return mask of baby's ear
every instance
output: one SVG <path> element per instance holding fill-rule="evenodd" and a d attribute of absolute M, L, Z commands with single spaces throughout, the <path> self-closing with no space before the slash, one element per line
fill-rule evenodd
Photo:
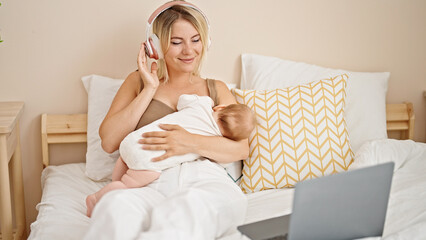
<path fill-rule="evenodd" d="M 214 112 L 219 111 L 226 107 L 225 105 L 218 105 L 214 107 L 213 106 L 213 110 Z"/>

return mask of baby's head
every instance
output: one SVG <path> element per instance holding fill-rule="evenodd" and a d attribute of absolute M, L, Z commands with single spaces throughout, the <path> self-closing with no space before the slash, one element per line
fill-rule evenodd
<path fill-rule="evenodd" d="M 215 112 L 217 122 L 223 136 L 233 140 L 237 141 L 248 138 L 250 134 L 253 130 L 256 124 L 256 119 L 253 113 L 250 108 L 243 104 L 232 104 L 227 106 L 219 105 L 213 108 Z"/>

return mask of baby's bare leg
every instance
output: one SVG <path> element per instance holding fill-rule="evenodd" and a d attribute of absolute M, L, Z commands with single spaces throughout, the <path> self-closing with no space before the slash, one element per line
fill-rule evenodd
<path fill-rule="evenodd" d="M 86 200 L 87 212 L 87 216 L 90 217 L 94 207 L 95 207 L 96 203 L 100 200 L 102 196 L 109 192 L 113 190 L 121 189 L 125 189 L 128 188 L 123 182 L 119 181 L 114 181 L 108 184 L 97 192 L 88 196 L 87 196 Z"/>
<path fill-rule="evenodd" d="M 132 188 L 136 188 L 145 186 L 157 179 L 159 178 L 160 174 L 160 172 L 153 171 L 147 170 L 135 170 L 129 169 L 123 176 L 121 179 L 121 183 L 122 181 L 127 187 Z"/>
<path fill-rule="evenodd" d="M 161 174 L 158 172 L 146 170 L 134 170 L 128 169 L 126 173 L 122 176 L 121 181 L 114 181 L 108 184 L 97 192 L 88 196 L 86 199 L 87 212 L 87 216 L 90 217 L 94 207 L 101 198 L 104 195 L 108 192 L 119 189 L 136 188 L 145 186 L 157 179 Z"/>
<path fill-rule="evenodd" d="M 117 181 L 121 180 L 122 177 L 126 172 L 129 169 L 127 165 L 120 156 L 117 160 L 114 167 L 112 174 L 112 181 Z"/>

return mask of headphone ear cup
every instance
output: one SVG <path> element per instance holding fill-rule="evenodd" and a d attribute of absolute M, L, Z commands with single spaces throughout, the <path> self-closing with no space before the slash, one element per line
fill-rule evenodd
<path fill-rule="evenodd" d="M 163 51 L 162 52 L 160 41 L 158 37 L 154 34 L 152 35 L 151 35 L 148 41 L 151 40 L 152 42 L 151 46 L 153 53 L 152 59 L 153 58 L 158 60 L 164 58 Z"/>

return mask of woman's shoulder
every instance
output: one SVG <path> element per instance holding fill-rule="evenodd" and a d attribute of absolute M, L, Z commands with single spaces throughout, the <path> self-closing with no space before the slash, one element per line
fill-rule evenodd
<path fill-rule="evenodd" d="M 220 104 L 227 105 L 235 103 L 235 99 L 229 89 L 227 84 L 224 82 L 220 80 L 212 79 L 205 79 L 209 82 L 214 85 L 214 89 L 215 88 L 218 100 L 218 104 Z"/>
<path fill-rule="evenodd" d="M 126 77 L 126 81 L 139 82 L 139 83 L 142 82 L 141 79 L 139 72 L 137 70 L 135 71 L 134 71 L 128 74 L 127 79 Z"/>
<path fill-rule="evenodd" d="M 208 79 L 207 77 L 206 81 L 215 86 L 216 89 L 219 93 L 225 91 L 225 92 L 229 92 L 229 88 L 227 84 L 227 83 L 223 82 L 225 81 L 214 79 Z"/>
<path fill-rule="evenodd" d="M 139 92 L 142 90 L 143 86 L 143 81 L 142 83 L 141 78 L 139 73 L 136 69 L 136 71 L 130 73 L 126 78 L 124 83 L 126 83 L 128 85 L 132 86 L 132 88 L 138 89 L 138 93 Z"/>
<path fill-rule="evenodd" d="M 204 79 L 206 80 L 208 84 L 214 85 L 216 88 L 220 88 L 221 89 L 225 87 L 227 90 L 228 88 L 226 84 L 226 83 L 221 80 L 220 80 L 209 78 Z"/>

